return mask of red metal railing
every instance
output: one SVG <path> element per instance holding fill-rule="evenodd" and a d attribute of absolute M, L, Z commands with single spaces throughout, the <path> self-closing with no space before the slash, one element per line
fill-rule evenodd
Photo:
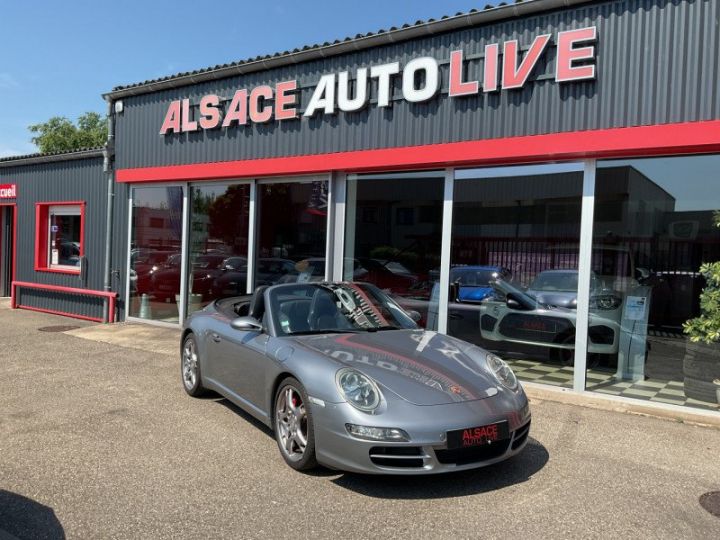
<path fill-rule="evenodd" d="M 114 323 L 117 294 L 116 292 L 102 291 L 34 283 L 17 281 L 12 281 L 12 297 L 11 308 L 25 309 L 40 312 L 67 316 L 80 319 L 98 322 L 105 322 Z M 19 304 L 19 298 L 17 294 L 16 288 L 26 288 L 50 291 L 63 293 L 97 297 L 101 297 L 105 299 L 107 307 L 106 318 L 100 318 L 49 309 L 30 306 L 24 306 Z"/>

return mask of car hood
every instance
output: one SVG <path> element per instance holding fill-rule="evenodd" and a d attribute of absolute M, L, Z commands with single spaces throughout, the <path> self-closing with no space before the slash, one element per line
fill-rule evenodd
<path fill-rule="evenodd" d="M 454 338 L 434 332 L 418 330 L 395 330 L 364 333 L 330 334 L 297 337 L 293 338 L 301 346 L 334 359 L 340 364 L 358 369 L 375 380 L 378 384 L 405 400 L 416 405 L 436 405 L 483 399 L 498 394 L 498 382 L 482 366 L 476 359 L 470 357 L 466 352 L 471 346 Z"/>
<path fill-rule="evenodd" d="M 555 292 L 551 291 L 538 291 L 529 289 L 525 292 L 534 297 L 540 302 L 548 305 L 572 309 L 576 309 L 576 303 L 577 293 L 573 292 L 565 292 L 559 291 Z"/>

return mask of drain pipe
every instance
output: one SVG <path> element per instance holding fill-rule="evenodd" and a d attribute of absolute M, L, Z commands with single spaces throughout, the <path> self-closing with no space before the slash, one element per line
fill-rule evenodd
<path fill-rule="evenodd" d="M 106 222 L 104 273 L 103 290 L 109 293 L 112 289 L 112 272 L 111 268 L 112 246 L 112 232 L 114 201 L 114 179 L 112 162 L 114 155 L 114 146 L 115 140 L 114 125 L 113 102 L 109 97 L 107 98 L 108 106 L 107 112 L 108 124 L 108 137 L 107 142 L 103 151 L 103 169 L 107 179 L 107 199 Z M 107 316 L 108 310 L 106 305 L 103 317 Z"/>

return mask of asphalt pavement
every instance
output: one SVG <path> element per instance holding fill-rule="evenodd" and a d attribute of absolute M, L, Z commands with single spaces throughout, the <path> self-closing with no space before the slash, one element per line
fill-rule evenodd
<path fill-rule="evenodd" d="M 159 347 L 146 351 L 130 339 L 122 346 L 63 333 L 41 332 L 38 328 L 61 325 L 88 326 L 72 319 L 0 308 L 0 540 L 16 538 L 341 538 L 611 538 L 720 538 L 720 519 L 704 511 L 697 499 L 706 492 L 720 490 L 720 430 L 659 419 L 534 400 L 532 438 L 524 453 L 505 463 L 478 471 L 430 477 L 369 477 L 323 470 L 310 474 L 295 473 L 284 464 L 270 432 L 222 398 L 191 399 L 181 388 L 178 358 Z"/>

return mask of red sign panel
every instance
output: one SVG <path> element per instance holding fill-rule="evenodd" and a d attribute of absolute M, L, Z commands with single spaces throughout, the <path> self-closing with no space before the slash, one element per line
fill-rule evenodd
<path fill-rule="evenodd" d="M 17 197 L 17 191 L 16 184 L 0 184 L 0 199 L 13 199 Z"/>

